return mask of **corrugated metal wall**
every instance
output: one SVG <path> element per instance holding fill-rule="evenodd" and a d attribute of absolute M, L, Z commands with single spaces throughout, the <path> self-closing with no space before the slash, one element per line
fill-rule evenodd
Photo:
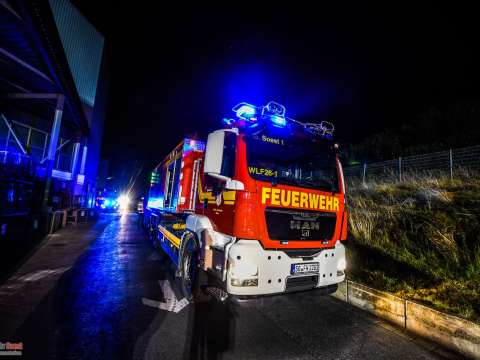
<path fill-rule="evenodd" d="M 98 78 L 102 57 L 104 42 L 104 38 L 82 15 L 68 0 L 49 0 L 49 1 L 66 55 L 80 97 L 85 104 L 94 107 Z"/>

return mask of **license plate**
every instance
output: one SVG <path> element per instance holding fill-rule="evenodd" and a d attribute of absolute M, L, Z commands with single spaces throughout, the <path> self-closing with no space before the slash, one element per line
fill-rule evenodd
<path fill-rule="evenodd" d="M 318 273 L 319 271 L 319 263 L 302 263 L 300 264 L 292 264 L 291 267 L 291 274 L 295 274 L 314 273 Z"/>

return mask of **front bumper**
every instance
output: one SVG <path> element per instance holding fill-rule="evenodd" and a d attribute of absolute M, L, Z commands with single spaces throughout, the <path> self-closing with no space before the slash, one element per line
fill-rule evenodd
<path fill-rule="evenodd" d="M 228 255 L 228 266 L 226 284 L 227 291 L 230 295 L 243 296 L 249 296 L 270 295 L 330 286 L 342 282 L 345 278 L 344 269 L 339 270 L 345 262 L 345 248 L 338 240 L 334 248 L 324 249 L 312 257 L 307 258 L 297 257 L 290 257 L 282 250 L 264 250 L 258 241 L 250 240 L 239 240 L 230 247 Z M 319 274 L 294 275 L 290 274 L 292 264 L 307 263 L 319 263 Z M 237 286 L 244 280 L 257 286 Z"/>

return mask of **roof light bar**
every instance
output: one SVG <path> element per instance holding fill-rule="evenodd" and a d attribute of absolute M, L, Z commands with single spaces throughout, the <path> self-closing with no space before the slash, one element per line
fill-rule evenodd
<path fill-rule="evenodd" d="M 252 128 L 266 121 L 272 126 L 279 127 L 285 127 L 289 124 L 295 124 L 302 127 L 307 131 L 314 135 L 329 139 L 333 139 L 334 125 L 331 123 L 323 120 L 320 124 L 316 123 L 303 123 L 285 116 L 286 112 L 285 106 L 271 100 L 267 105 L 258 107 L 248 103 L 242 102 L 233 107 L 232 109 L 236 114 L 237 119 L 224 118 L 223 121 L 228 126 L 234 126 Z"/>

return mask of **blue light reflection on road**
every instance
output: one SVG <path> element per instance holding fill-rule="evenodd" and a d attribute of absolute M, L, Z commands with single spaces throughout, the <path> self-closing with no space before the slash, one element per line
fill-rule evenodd
<path fill-rule="evenodd" d="M 128 305 L 127 272 L 129 265 L 128 235 L 130 226 L 135 226 L 135 222 L 127 220 L 132 216 L 124 213 L 120 218 L 116 217 L 90 247 L 75 266 L 70 275 L 71 278 L 65 291 L 66 298 L 61 302 L 70 302 L 63 306 L 65 319 L 61 319 L 65 326 L 69 336 L 61 336 L 68 341 L 65 349 L 67 353 L 84 358 L 100 357 L 105 358 L 115 358 L 122 355 L 111 353 L 121 349 L 122 336 L 128 325 L 129 318 Z"/>

